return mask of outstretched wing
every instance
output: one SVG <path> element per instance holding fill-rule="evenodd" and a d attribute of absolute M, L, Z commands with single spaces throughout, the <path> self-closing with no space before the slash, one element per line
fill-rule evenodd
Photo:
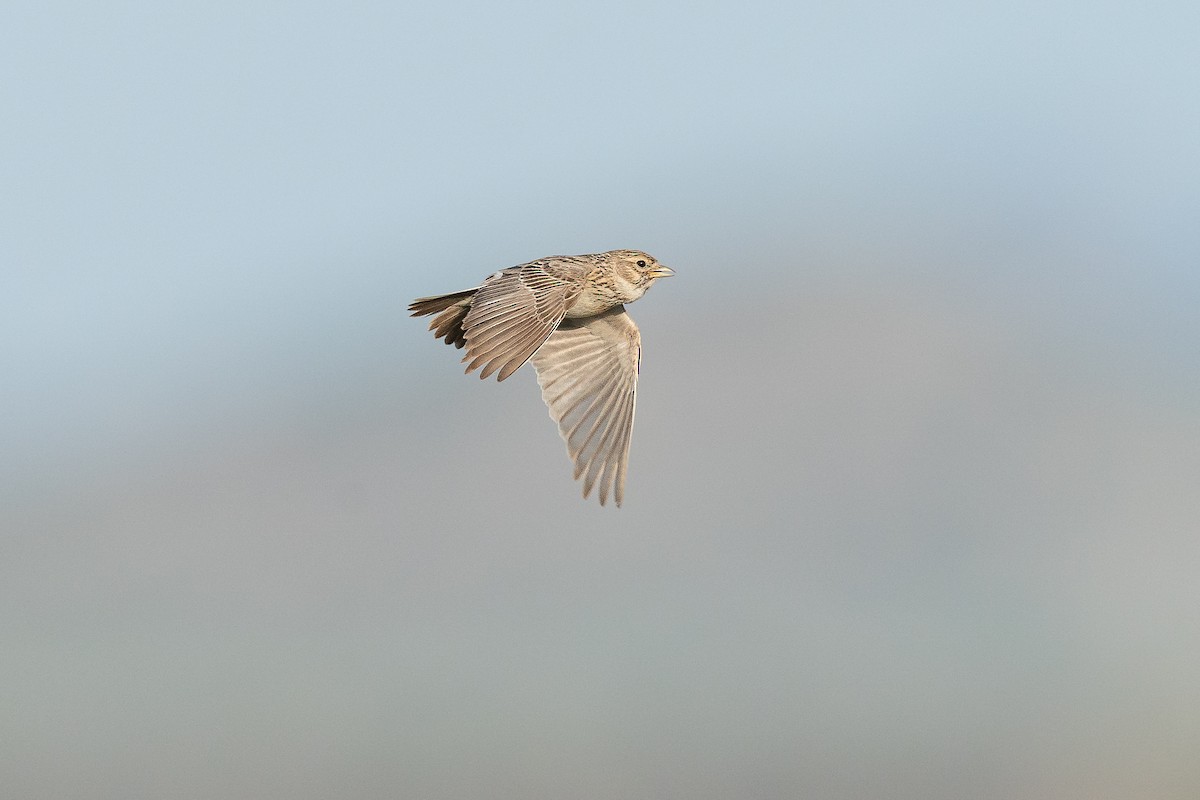
<path fill-rule="evenodd" d="M 480 378 L 486 378 L 499 369 L 498 380 L 503 381 L 525 362 L 547 339 L 563 319 L 566 312 L 581 290 L 583 276 L 546 261 L 537 261 L 497 272 L 487 279 L 475 294 L 469 311 L 462 321 L 467 351 L 462 361 L 469 362 L 466 373 L 482 367 Z"/>
<path fill-rule="evenodd" d="M 544 399 L 574 462 L 574 478 L 583 477 L 584 498 L 598 483 L 600 504 L 604 505 L 611 490 L 618 507 L 622 503 L 635 406 L 636 389 L 640 358 L 640 336 L 637 326 L 620 305 L 597 316 L 564 320 L 532 358 Z"/>

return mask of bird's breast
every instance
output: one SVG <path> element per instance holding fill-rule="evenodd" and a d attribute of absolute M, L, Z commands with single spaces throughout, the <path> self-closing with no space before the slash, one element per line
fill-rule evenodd
<path fill-rule="evenodd" d="M 587 282 L 575 301 L 564 315 L 568 318 L 577 318 L 594 316 L 621 304 L 633 302 L 644 293 L 644 289 L 639 291 L 633 287 L 619 287 L 614 285 L 612 280 L 593 276 Z"/>
<path fill-rule="evenodd" d="M 566 312 L 565 317 L 572 318 L 589 317 L 601 313 L 618 304 L 613 298 L 590 289 L 585 289 Z"/>

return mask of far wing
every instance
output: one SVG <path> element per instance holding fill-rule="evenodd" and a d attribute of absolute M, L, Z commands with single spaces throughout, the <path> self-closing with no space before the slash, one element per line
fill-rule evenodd
<path fill-rule="evenodd" d="M 598 483 L 600 503 L 604 505 L 611 490 L 618 507 L 622 503 L 635 406 L 636 389 L 640 357 L 640 335 L 636 325 L 620 305 L 602 314 L 588 318 L 564 320 L 532 358 L 544 399 L 574 462 L 574 479 L 583 478 L 583 497 L 587 497 Z"/>

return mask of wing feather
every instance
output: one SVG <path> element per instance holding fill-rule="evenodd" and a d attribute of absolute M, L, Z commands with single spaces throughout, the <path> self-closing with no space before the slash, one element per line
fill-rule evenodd
<path fill-rule="evenodd" d="M 480 368 L 480 377 L 484 379 L 499 371 L 498 380 L 503 381 L 523 364 L 545 342 L 562 320 L 581 290 L 585 272 L 544 261 L 536 261 L 497 272 L 488 278 L 473 296 L 471 307 L 462 322 L 466 351 L 462 361 L 467 362 L 466 373 Z"/>
<path fill-rule="evenodd" d="M 532 357 L 544 399 L 574 462 L 574 477 L 583 480 L 583 495 L 586 499 L 596 487 L 602 505 L 612 496 L 619 507 L 622 503 L 634 413 L 640 351 L 640 337 L 636 325 L 620 305 L 594 317 L 564 320 Z"/>

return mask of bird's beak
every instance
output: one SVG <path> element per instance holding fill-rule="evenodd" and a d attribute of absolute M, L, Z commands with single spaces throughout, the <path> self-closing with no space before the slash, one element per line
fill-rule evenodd
<path fill-rule="evenodd" d="M 663 265 L 656 265 L 648 274 L 654 279 L 673 276 L 676 273 L 672 269 Z"/>

